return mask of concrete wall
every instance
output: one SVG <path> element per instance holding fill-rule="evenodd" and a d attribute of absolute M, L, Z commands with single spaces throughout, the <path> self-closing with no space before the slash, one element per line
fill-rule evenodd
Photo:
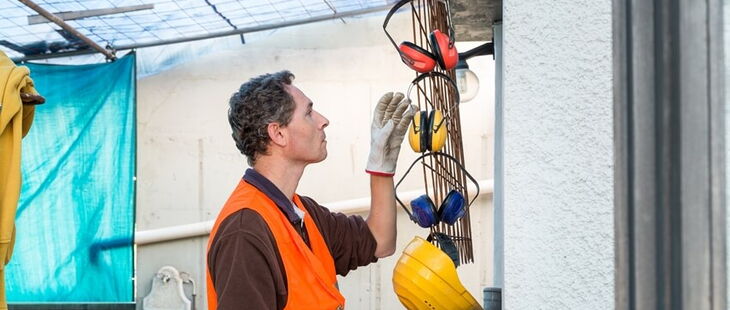
<path fill-rule="evenodd" d="M 503 78 L 504 122 L 504 229 L 505 309 L 613 309 L 614 275 L 613 203 L 612 46 L 611 1 L 517 1 L 505 0 L 503 4 L 504 64 Z"/>
<path fill-rule="evenodd" d="M 300 183 L 299 193 L 313 197 L 323 203 L 369 196 L 369 178 L 364 171 L 369 148 L 370 113 L 383 92 L 394 90 L 404 92 L 415 74 L 404 66 L 382 31 L 382 14 L 373 17 L 331 21 L 278 30 L 267 39 L 250 42 L 237 49 L 212 54 L 139 81 L 138 88 L 138 155 L 137 230 L 146 230 L 215 219 L 220 208 L 247 167 L 243 156 L 238 153 L 231 138 L 226 116 L 228 98 L 248 77 L 289 68 L 296 76 L 295 84 L 313 100 L 317 110 L 329 118 L 330 124 L 327 130 L 329 157 L 324 162 L 308 167 Z M 466 166 L 477 179 L 490 179 L 492 171 L 493 82 L 493 62 L 489 56 L 470 59 L 470 67 L 480 76 L 482 88 L 476 99 L 461 106 Z M 340 280 L 340 286 L 348 301 L 348 309 L 395 309 L 401 307 L 392 290 L 392 269 L 402 249 L 415 235 L 426 236 L 428 231 L 417 227 L 401 212 L 399 216 L 398 253 L 392 257 L 355 271 Z M 182 240 L 137 247 L 137 303 L 150 292 L 152 275 L 162 266 L 169 265 L 192 274 L 198 286 L 199 299 L 204 295 L 204 257 L 207 237 Z M 486 195 L 472 207 L 472 224 L 475 243 L 476 262 L 459 268 L 462 280 L 471 293 L 481 302 L 481 288 L 491 285 L 492 256 L 491 195 Z M 409 38 L 410 14 L 397 14 L 391 25 L 397 37 Z M 417 155 L 403 145 L 397 177 Z M 412 175 L 402 190 L 413 190 L 421 187 L 419 175 Z M 197 307 L 205 307 L 205 301 L 198 300 Z M 465 50 L 475 44 L 458 45 Z"/>

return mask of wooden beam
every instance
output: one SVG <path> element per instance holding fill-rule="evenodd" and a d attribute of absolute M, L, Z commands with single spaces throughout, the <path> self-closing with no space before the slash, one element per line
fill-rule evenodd
<path fill-rule="evenodd" d="M 108 60 L 115 60 L 116 58 L 113 52 L 102 47 L 92 40 L 79 32 L 77 30 L 66 23 L 60 18 L 49 12 L 41 7 L 30 0 L 19 0 L 19 1 L 48 19 L 52 21 L 59 26 L 70 33 L 83 41 L 95 50 L 105 55 Z"/>
<path fill-rule="evenodd" d="M 85 10 L 81 11 L 62 12 L 52 13 L 56 16 L 65 21 L 99 16 L 118 14 L 123 13 L 143 10 L 154 9 L 154 4 L 144 4 L 142 5 L 130 6 L 113 8 Z M 41 14 L 28 16 L 28 24 L 31 25 L 52 22 Z"/>

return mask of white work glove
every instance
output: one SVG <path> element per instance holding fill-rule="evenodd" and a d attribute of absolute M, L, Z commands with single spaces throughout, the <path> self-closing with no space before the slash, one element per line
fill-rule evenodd
<path fill-rule="evenodd" d="M 411 105 L 409 99 L 403 100 L 404 96 L 401 92 L 393 94 L 389 92 L 383 95 L 376 106 L 371 127 L 371 147 L 366 168 L 366 172 L 373 175 L 386 176 L 394 176 L 398 155 L 406 132 L 413 117 L 417 111 L 416 107 Z"/>

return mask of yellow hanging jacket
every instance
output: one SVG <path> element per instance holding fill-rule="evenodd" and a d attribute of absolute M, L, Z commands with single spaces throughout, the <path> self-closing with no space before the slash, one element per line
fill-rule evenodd
<path fill-rule="evenodd" d="M 26 93 L 37 94 L 33 86 L 33 82 L 29 76 L 29 68 L 22 66 L 16 66 L 6 54 L 0 51 L 0 196 L 0 310 L 7 310 L 5 293 L 4 266 L 9 262 L 12 252 L 15 231 L 14 222 L 21 186 L 20 160 L 21 154 L 21 139 L 26 135 L 30 128 L 34 113 L 34 106 L 22 104 L 20 93 Z"/>

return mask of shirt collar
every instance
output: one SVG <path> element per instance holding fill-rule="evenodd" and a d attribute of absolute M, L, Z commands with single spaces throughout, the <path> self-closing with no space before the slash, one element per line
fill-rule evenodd
<path fill-rule="evenodd" d="M 243 176 L 243 180 L 255 187 L 271 199 L 286 216 L 291 223 L 298 223 L 302 220 L 294 211 L 291 200 L 284 195 L 274 184 L 265 177 L 253 169 L 248 168 Z"/>

